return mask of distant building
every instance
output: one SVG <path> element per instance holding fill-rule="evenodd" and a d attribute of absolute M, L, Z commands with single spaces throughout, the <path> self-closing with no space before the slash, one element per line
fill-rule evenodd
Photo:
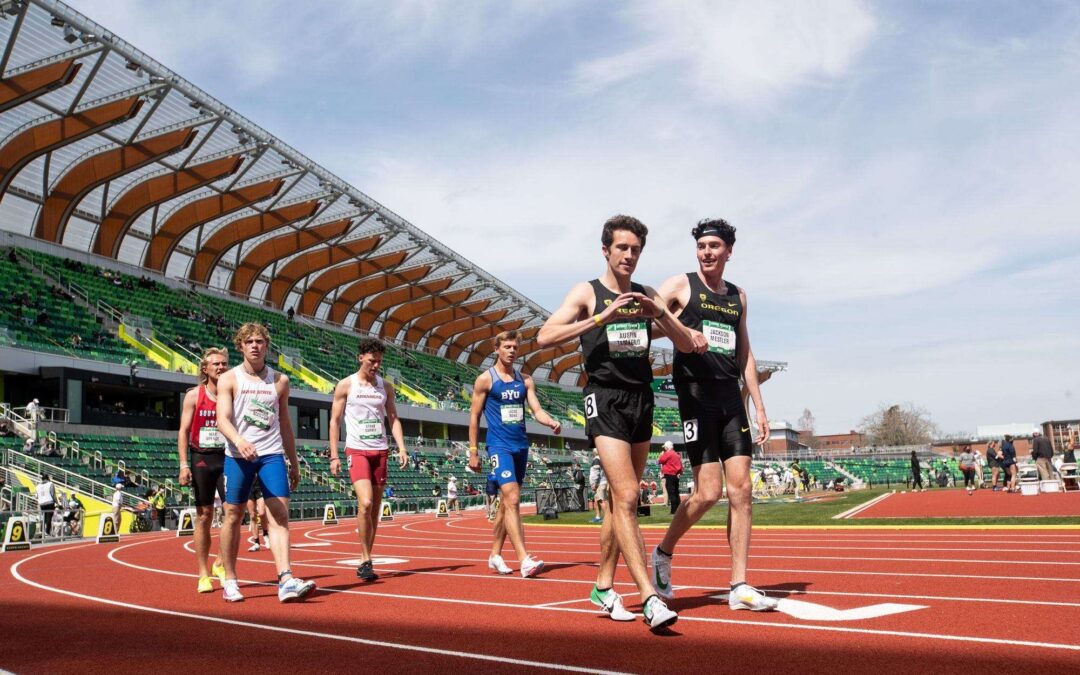
<path fill-rule="evenodd" d="M 800 441 L 807 445 L 811 445 L 817 450 L 829 452 L 829 451 L 848 450 L 866 446 L 866 439 L 865 435 L 852 429 L 850 432 L 842 434 L 819 435 L 811 437 L 800 433 Z"/>
<path fill-rule="evenodd" d="M 770 420 L 770 436 L 764 444 L 763 451 L 765 455 L 794 453 L 798 451 L 800 447 L 799 433 L 789 422 L 782 420 Z"/>
<path fill-rule="evenodd" d="M 1050 439 L 1055 452 L 1063 452 L 1072 447 L 1078 441 L 1080 441 L 1080 419 L 1072 419 L 1074 420 L 1051 421 L 1043 422 L 1040 426 L 1044 436 Z"/>

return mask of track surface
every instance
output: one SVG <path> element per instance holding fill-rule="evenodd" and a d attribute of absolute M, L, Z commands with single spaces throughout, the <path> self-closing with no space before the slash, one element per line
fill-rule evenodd
<path fill-rule="evenodd" d="M 19 673 L 190 673 L 222 668 L 282 672 L 339 672 L 375 668 L 382 672 L 441 672 L 457 669 L 529 672 L 544 670 L 702 673 L 736 669 L 757 672 L 961 672 L 1080 671 L 1080 530 L 766 530 L 753 536 L 751 582 L 784 600 L 788 612 L 811 611 L 815 618 L 731 611 L 713 597 L 726 588 L 728 556 L 723 530 L 694 530 L 676 551 L 674 578 L 680 622 L 663 635 L 652 635 L 641 622 L 615 623 L 595 612 L 586 599 L 595 576 L 597 529 L 586 527 L 528 527 L 529 549 L 549 564 L 540 578 L 500 577 L 488 572 L 489 524 L 475 513 L 463 517 L 401 516 L 380 528 L 376 554 L 399 562 L 376 562 L 381 580 L 364 585 L 353 574 L 357 552 L 352 520 L 331 527 L 309 522 L 293 525 L 293 569 L 318 582 L 321 589 L 303 604 L 280 605 L 276 599 L 270 553 L 241 553 L 240 571 L 246 602 L 228 606 L 217 593 L 196 595 L 191 539 L 159 534 L 124 537 L 120 544 L 56 546 L 1 557 L 0 667 Z M 825 608 L 848 610 L 882 604 L 908 606 L 907 611 L 880 617 L 824 621 Z M 617 587 L 633 612 L 641 609 L 626 572 L 620 568 Z M 663 530 L 645 530 L 647 547 L 659 542 Z"/>
<path fill-rule="evenodd" d="M 1066 493 L 1044 493 L 1033 496 L 1025 496 L 1018 493 L 995 492 L 987 489 L 977 490 L 969 496 L 963 489 L 934 489 L 924 492 L 897 492 L 854 515 L 853 519 L 870 518 L 935 518 L 1076 516 L 1080 523 L 1080 490 Z"/>

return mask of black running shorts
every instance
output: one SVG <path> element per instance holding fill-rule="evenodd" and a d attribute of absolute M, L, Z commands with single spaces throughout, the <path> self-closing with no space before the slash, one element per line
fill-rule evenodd
<path fill-rule="evenodd" d="M 190 456 L 191 462 L 193 494 L 196 506 L 213 506 L 215 491 L 224 502 L 224 452 L 208 452 L 204 453 L 192 451 Z"/>
<path fill-rule="evenodd" d="M 653 431 L 652 427 L 654 402 L 653 391 L 648 388 L 629 390 L 599 387 L 586 385 L 583 392 L 586 422 L 585 431 L 590 439 L 600 436 L 609 437 L 633 444 L 651 440 Z"/>
<path fill-rule="evenodd" d="M 683 382 L 675 384 L 686 449 L 692 468 L 706 463 L 722 462 L 736 456 L 751 457 L 753 446 L 748 418 L 737 383 L 695 382 Z"/>

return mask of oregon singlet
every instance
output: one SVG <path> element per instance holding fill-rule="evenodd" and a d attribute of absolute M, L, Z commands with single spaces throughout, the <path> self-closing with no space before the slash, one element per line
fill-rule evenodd
<path fill-rule="evenodd" d="M 646 317 L 635 316 L 623 319 L 617 318 L 608 324 L 592 328 L 580 337 L 585 369 L 590 385 L 620 389 L 650 387 L 652 380 L 652 370 L 649 358 L 649 351 L 651 344 L 651 321 Z M 598 279 L 590 282 L 595 296 L 595 314 L 602 312 L 605 306 L 613 303 L 619 295 L 607 289 Z M 631 291 L 644 294 L 646 289 L 639 284 L 631 283 Z M 621 314 L 634 314 L 629 306 L 617 310 Z"/>
<path fill-rule="evenodd" d="M 490 367 L 489 372 L 492 384 L 485 402 L 484 411 L 487 424 L 486 443 L 489 448 L 495 447 L 510 450 L 519 450 L 529 447 L 525 424 L 525 409 L 526 389 L 523 377 L 517 370 L 513 370 L 513 379 L 509 382 L 504 382 L 495 367 Z"/>
<path fill-rule="evenodd" d="M 355 372 L 350 378 L 350 390 L 346 400 L 345 411 L 346 435 L 346 448 L 354 450 L 388 450 L 388 443 L 384 426 L 386 402 L 386 392 L 383 377 L 375 375 L 375 386 L 362 384 L 358 376 Z"/>
<path fill-rule="evenodd" d="M 224 452 L 225 441 L 216 427 L 216 402 L 210 399 L 206 391 L 205 385 L 200 385 L 198 389 L 197 400 L 189 437 L 189 443 L 192 449 L 197 452 Z"/>
<path fill-rule="evenodd" d="M 715 293 L 703 283 L 697 273 L 688 273 L 689 289 L 689 299 L 678 318 L 683 325 L 702 332 L 708 342 L 708 351 L 702 354 L 675 352 L 673 366 L 673 378 L 676 384 L 683 382 L 727 382 L 738 383 L 740 375 L 737 359 L 737 336 L 743 313 L 743 308 L 738 289 L 734 284 L 724 281 L 725 287 L 721 293 Z"/>

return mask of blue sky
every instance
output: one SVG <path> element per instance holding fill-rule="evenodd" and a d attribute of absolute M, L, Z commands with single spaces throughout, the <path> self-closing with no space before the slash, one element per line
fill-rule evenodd
<path fill-rule="evenodd" d="M 944 431 L 973 431 L 976 425 L 1080 417 L 1080 133 L 1080 5 L 1062 2 L 646 2 L 292 2 L 217 2 L 196 12 L 182 0 L 70 0 L 78 8 L 551 310 L 573 282 L 602 272 L 598 235 L 602 220 L 619 211 L 639 216 L 652 231 L 637 275 L 652 285 L 695 265 L 689 227 L 702 216 L 724 216 L 738 228 L 738 242 L 726 276 L 748 290 L 753 347 L 759 358 L 786 360 L 792 365 L 763 389 L 769 417 L 794 420 L 809 407 L 821 433 L 845 432 L 881 403 L 912 402 L 927 408 Z"/>

